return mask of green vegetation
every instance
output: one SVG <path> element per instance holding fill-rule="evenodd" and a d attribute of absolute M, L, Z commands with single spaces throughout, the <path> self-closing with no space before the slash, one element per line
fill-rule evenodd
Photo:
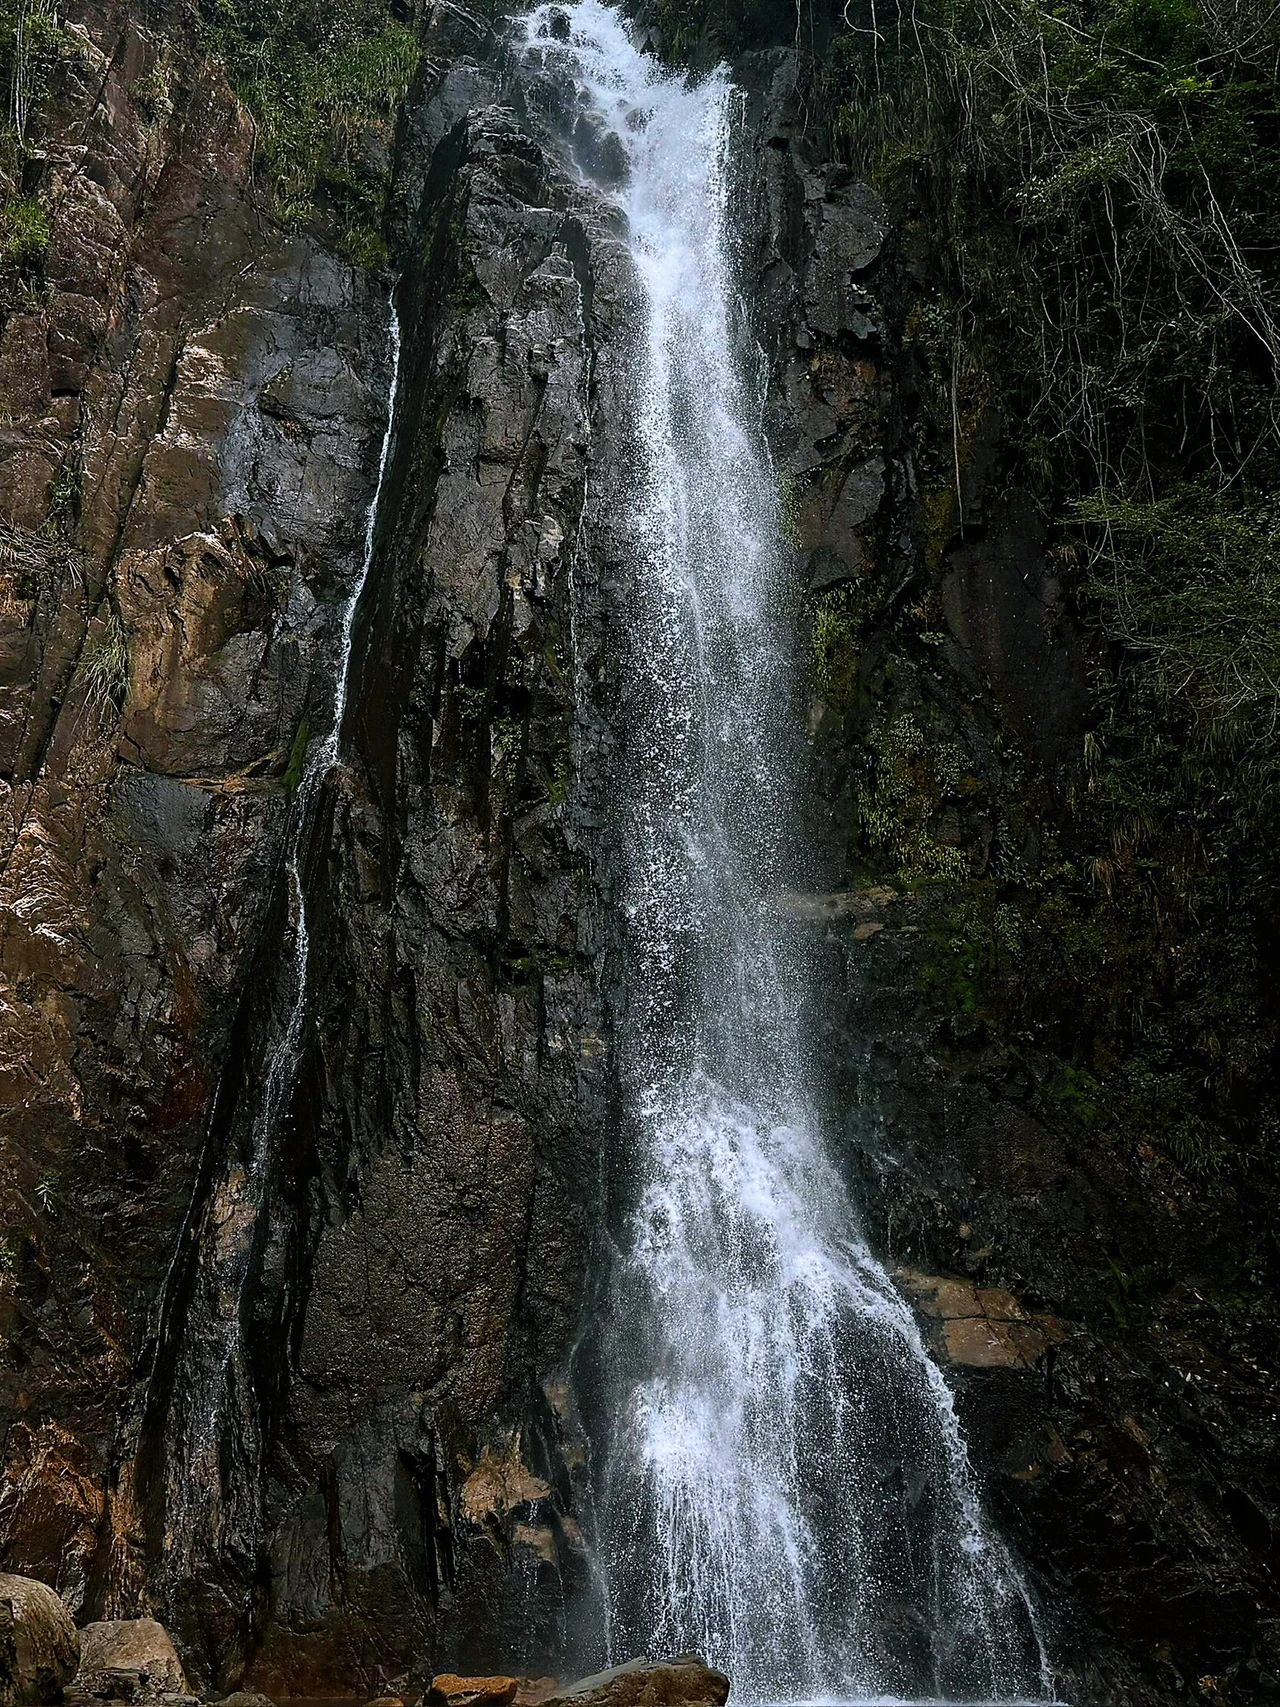
<path fill-rule="evenodd" d="M 963 756 L 955 743 L 939 731 L 926 732 L 913 712 L 903 711 L 873 726 L 867 737 L 855 784 L 855 803 L 860 855 L 870 868 L 908 887 L 936 880 L 961 881 L 972 872 L 972 861 L 964 848 L 951 840 L 952 816 L 947 807 L 961 794 L 964 771 Z"/>
<path fill-rule="evenodd" d="M 51 237 L 48 214 L 35 196 L 13 198 L 0 209 L 0 268 L 15 269 L 41 261 Z"/>
<path fill-rule="evenodd" d="M 760 46 L 775 39 L 779 8 L 776 0 L 657 0 L 655 14 L 666 53 L 674 61 L 704 58 Z M 802 15 L 797 11 L 795 17 L 798 31 Z"/>
<path fill-rule="evenodd" d="M 133 100 L 144 118 L 155 124 L 161 123 L 170 116 L 174 109 L 172 90 L 173 77 L 171 67 L 163 58 L 135 80 L 132 89 Z"/>
<path fill-rule="evenodd" d="M 816 687 L 831 710 L 842 716 L 851 708 L 857 685 L 860 654 L 861 624 L 851 588 L 844 586 L 824 591 L 815 601 L 812 637 L 812 673 Z"/>
<path fill-rule="evenodd" d="M 547 800 L 555 808 L 561 808 L 565 805 L 569 797 L 572 779 L 570 760 L 567 755 L 561 755 L 557 760 L 555 770 L 547 785 Z"/>
<path fill-rule="evenodd" d="M 1273 975 L 1280 882 L 1280 219 L 1280 13 L 1269 0 L 858 0 L 833 10 L 835 41 L 822 69 L 823 104 L 844 158 L 918 226 L 932 260 L 928 282 L 905 308 L 904 340 L 927 374 L 917 444 L 924 574 L 937 578 L 958 524 L 953 476 L 984 413 L 1018 426 L 1004 435 L 1019 484 L 1037 498 L 1052 554 L 1087 636 L 1096 716 L 1081 765 L 1056 823 L 1039 822 L 1036 859 L 1022 860 L 1008 775 L 996 781 L 989 814 L 1002 893 L 982 896 L 954 873 L 964 928 L 944 919 L 926 973 L 931 999 L 962 1014 L 998 1010 L 1002 1032 L 1052 1043 L 1062 1063 L 1045 1094 L 1061 1113 L 1124 1144 L 1147 1145 L 1213 1190 L 1269 1162 L 1280 1125 L 1270 1067 L 1278 1043 Z M 891 854 L 927 822 L 905 781 L 930 778 L 934 757 L 899 753 L 873 803 L 871 850 Z M 880 772 L 902 709 L 871 712 L 862 766 Z M 1010 958 L 990 950 L 995 906 L 1016 910 L 1029 952 Z"/>
<path fill-rule="evenodd" d="M 342 0 L 335 6 L 308 0 L 298 7 L 281 9 L 265 0 L 207 0 L 206 18 L 210 46 L 224 57 L 231 81 L 258 121 L 260 147 L 279 213 L 289 223 L 307 225 L 318 219 L 332 230 L 345 253 L 358 264 L 377 267 L 387 259 L 381 222 L 388 185 L 389 148 L 394 120 L 417 67 L 420 51 L 415 31 L 382 0 Z"/>
<path fill-rule="evenodd" d="M 0 317 L 16 307 L 38 303 L 39 272 L 51 236 L 48 212 L 34 191 L 32 175 L 38 163 L 37 137 L 53 71 L 63 55 L 76 50 L 76 42 L 59 27 L 54 0 L 0 0 L 0 83 L 7 99 L 0 125 Z"/>
<path fill-rule="evenodd" d="M 1000 970 L 999 946 L 984 907 L 976 898 L 960 902 L 931 924 L 928 933 L 928 946 L 919 971 L 924 996 L 947 1014 L 972 1021 L 991 1017 L 993 984 Z"/>
<path fill-rule="evenodd" d="M 291 799 L 300 787 L 304 776 L 306 759 L 310 738 L 310 726 L 307 718 L 303 717 L 299 723 L 282 780 L 285 791 Z"/>
<path fill-rule="evenodd" d="M 64 54 L 76 51 L 77 44 L 58 24 L 56 0 L 0 0 L 0 74 L 7 96 L 4 117 L 0 124 L 0 169 L 6 194 L 16 185 L 39 123 L 41 106 L 47 95 L 52 71 Z"/>

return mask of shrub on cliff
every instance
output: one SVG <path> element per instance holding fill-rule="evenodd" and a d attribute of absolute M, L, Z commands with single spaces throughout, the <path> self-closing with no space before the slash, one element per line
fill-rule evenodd
<path fill-rule="evenodd" d="M 838 39 L 823 68 L 824 105 L 848 163 L 880 185 L 903 228 L 916 224 L 931 260 L 904 332 L 922 373 L 939 483 L 946 486 L 979 419 L 1001 417 L 1009 475 L 1037 499 L 1048 545 L 1090 638 L 1095 720 L 1071 793 L 1073 860 L 1055 880 L 1051 906 L 1027 891 L 1019 904 L 1051 934 L 1060 989 L 1041 992 L 1042 1006 L 1073 1015 L 1080 1063 L 1100 1079 L 1099 1104 L 1188 1167 L 1249 1168 L 1267 1156 L 1277 1121 L 1268 1068 L 1278 1042 L 1271 967 L 1280 840 L 1280 213 L 1280 12 L 1267 0 L 852 0 L 833 9 Z"/>
<path fill-rule="evenodd" d="M 386 258 L 380 227 L 390 167 L 389 146 L 395 119 L 417 66 L 420 49 L 414 30 L 382 0 L 347 0 L 336 6 L 307 5 L 283 10 L 262 0 L 209 0 L 206 15 L 211 44 L 224 56 L 231 81 L 258 121 L 261 147 L 278 210 L 288 223 L 307 224 L 319 219 L 333 227 L 347 255 L 361 265 L 378 265 Z"/>

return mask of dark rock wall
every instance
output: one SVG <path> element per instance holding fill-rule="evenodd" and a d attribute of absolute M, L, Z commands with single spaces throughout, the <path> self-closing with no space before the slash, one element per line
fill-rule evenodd
<path fill-rule="evenodd" d="M 1089 1022 L 1073 1004 L 1079 966 L 1135 951 L 1070 884 L 1071 863 L 1088 853 L 1088 734 L 1099 722 L 1097 651 L 1018 455 L 1018 425 L 992 408 L 954 420 L 948 364 L 925 359 L 940 259 L 917 208 L 886 207 L 837 165 L 822 121 L 831 86 L 810 79 L 790 51 L 750 56 L 739 67 L 764 144 L 749 183 L 761 245 L 744 263 L 758 334 L 770 360 L 770 424 L 797 563 L 812 599 L 811 719 L 825 823 L 814 828 L 832 874 L 830 893 L 804 902 L 834 959 L 811 1018 L 851 1185 L 950 1370 L 992 1511 L 1027 1563 L 1046 1616 L 1064 1698 L 1078 1702 L 1269 1701 L 1279 1689 L 1274 1301 L 1259 1278 L 1254 1213 L 1274 1197 L 1270 1178 L 1256 1178 L 1254 1203 L 1211 1188 L 1109 1110 L 1092 1079 L 1068 1066 Z"/>
<path fill-rule="evenodd" d="M 467 1664 L 500 1655 L 546 1665 L 561 1642 L 543 1618 L 582 1571 L 570 1481 L 581 1448 L 566 1373 L 581 1302 L 599 1153 L 605 1030 L 596 980 L 589 875 L 592 845 L 578 790 L 573 565 L 579 550 L 591 432 L 590 207 L 503 106 L 475 109 L 445 135 L 428 170 L 402 295 L 406 330 L 403 399 L 385 505 L 386 527 L 361 638 L 350 763 L 333 779 L 325 853 L 316 869 L 322 982 L 289 1188 L 303 1224 L 305 1291 L 289 1329 L 297 1363 L 282 1422 L 289 1457 L 268 1483 L 269 1527 L 285 1562 L 273 1588 L 277 1624 L 258 1674 L 297 1685 L 372 1656 L 350 1651 L 336 1669 L 325 1644 L 336 1623 L 349 1645 L 352 1608 L 400 1663 L 428 1651 L 440 1595 L 440 1654 Z M 266 1317 L 264 1350 L 280 1330 Z"/>
<path fill-rule="evenodd" d="M 583 1451 L 565 1372 L 583 1290 L 606 1052 L 588 885 L 593 843 L 571 598 L 586 482 L 595 288 L 587 231 L 596 213 L 468 62 L 497 56 L 467 19 L 428 23 L 424 74 L 405 119 L 397 211 L 402 229 L 400 402 L 371 573 L 357 628 L 343 756 L 295 833 L 306 751 L 331 725 L 343 614 L 360 569 L 390 388 L 387 287 L 276 226 L 254 179 L 252 125 L 181 19 L 144 30 L 120 12 L 76 22 L 84 53 L 61 68 L 49 123 L 47 186 L 54 222 L 46 299 L 4 322 L 7 814 L 6 1063 L 14 1090 L 6 1152 L 4 1553 L 57 1583 L 83 1617 L 155 1610 L 176 1625 L 196 1676 L 233 1678 L 255 1654 L 255 1677 L 279 1689 L 333 1691 L 480 1652 L 541 1659 L 583 1550 L 569 1481 Z M 309 996 L 299 1061 L 283 1061 L 295 925 L 283 866 L 296 832 L 310 929 Z M 163 55 L 185 67 L 169 116 L 147 119 L 129 93 Z M 263 1124 L 263 1087 L 274 1066 L 286 1091 L 279 1119 Z"/>

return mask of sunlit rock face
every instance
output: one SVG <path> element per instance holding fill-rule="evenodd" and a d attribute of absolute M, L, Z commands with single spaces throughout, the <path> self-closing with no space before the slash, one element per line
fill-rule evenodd
<path fill-rule="evenodd" d="M 177 1284 L 208 1189 L 207 1159 L 222 1141 L 209 1127 L 256 957 L 269 939 L 291 796 L 286 774 L 300 726 L 323 719 L 343 600 L 359 568 L 363 514 L 386 415 L 385 292 L 305 236 L 286 236 L 261 219 L 253 192 L 253 130 L 217 68 L 187 43 L 181 121 L 158 126 L 143 117 L 129 90 L 166 44 L 120 11 L 88 9 L 73 19 L 50 114 L 46 154 L 51 228 L 43 298 L 10 308 L 0 338 L 4 568 L 4 1002 L 7 1409 L 2 1536 L 8 1554 L 57 1581 L 82 1616 L 135 1610 L 154 1586 L 165 1523 L 152 1466 L 139 1466 L 180 1314 Z"/>

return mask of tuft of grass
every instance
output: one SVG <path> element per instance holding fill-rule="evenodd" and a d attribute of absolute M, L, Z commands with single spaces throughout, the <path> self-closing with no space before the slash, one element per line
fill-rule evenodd
<path fill-rule="evenodd" d="M 42 260 L 48 247 L 51 235 L 48 213 L 36 196 L 26 196 L 11 200 L 0 209 L 0 267 L 14 270 L 34 265 Z"/>
<path fill-rule="evenodd" d="M 85 645 L 82 660 L 86 705 L 104 718 L 118 715 L 126 701 L 129 684 L 130 660 L 127 636 L 120 618 L 112 606 L 108 605 L 100 616 Z"/>
<path fill-rule="evenodd" d="M 308 719 L 304 717 L 299 723 L 291 749 L 289 759 L 282 780 L 285 790 L 291 799 L 301 785 L 305 771 L 306 758 L 310 737 L 310 728 Z"/>
<path fill-rule="evenodd" d="M 413 29 L 390 14 L 382 0 L 350 0 L 330 8 L 313 4 L 283 11 L 260 0 L 214 0 L 206 14 L 209 45 L 223 57 L 231 82 L 257 120 L 261 153 L 278 212 L 285 222 L 302 227 L 320 221 L 333 231 L 342 250 L 356 265 L 382 267 L 388 257 L 381 229 L 388 184 L 389 146 L 393 124 L 417 68 L 421 50 Z"/>
<path fill-rule="evenodd" d="M 161 59 L 134 82 L 131 93 L 135 104 L 145 119 L 152 123 L 160 123 L 172 114 L 174 106 L 171 90 L 172 76 L 170 67 Z"/>
<path fill-rule="evenodd" d="M 838 714 L 847 710 L 855 695 L 859 672 L 861 626 L 858 613 L 845 589 L 834 589 L 819 595 L 815 608 L 811 644 L 811 659 L 814 682 L 826 703 Z"/>
<path fill-rule="evenodd" d="M 966 850 L 938 834 L 948 807 L 962 794 L 966 769 L 960 749 L 944 730 L 924 725 L 912 711 L 904 711 L 872 728 L 865 738 L 854 793 L 861 858 L 874 870 L 892 875 L 906 887 L 935 882 L 961 882 L 973 874 L 973 860 Z"/>

